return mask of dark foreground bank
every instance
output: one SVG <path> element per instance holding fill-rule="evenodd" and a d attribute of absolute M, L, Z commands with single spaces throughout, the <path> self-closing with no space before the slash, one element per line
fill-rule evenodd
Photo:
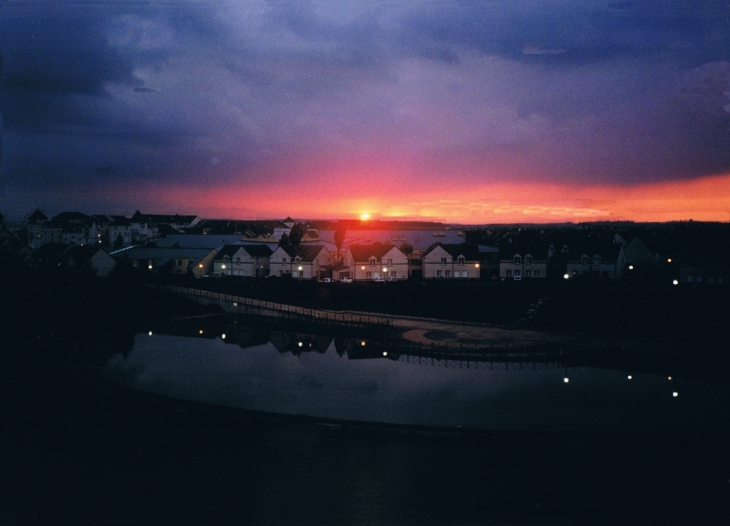
<path fill-rule="evenodd" d="M 628 438 L 619 434 L 585 434 L 461 431 L 448 433 L 417 428 L 322 422 L 299 417 L 283 418 L 203 405 L 139 393 L 99 381 L 80 370 L 28 365 L 3 382 L 10 403 L 4 412 L 0 488 L 0 524 L 598 524 L 726 524 L 730 517 L 730 457 L 725 434 L 704 435 L 685 430 L 661 435 Z"/>
<path fill-rule="evenodd" d="M 11 345 L 4 346 L 0 382 L 3 403 L 0 442 L 0 524 L 265 524 L 727 524 L 730 519 L 730 457 L 727 433 L 702 434 L 691 429 L 630 438 L 619 433 L 596 434 L 525 432 L 428 431 L 424 429 L 320 422 L 302 417 L 276 417 L 185 402 L 139 393 L 100 381 L 79 367 L 78 357 L 100 359 L 115 339 L 110 327 L 130 327 L 143 318 L 205 315 L 201 306 L 165 296 L 139 296 L 141 290 L 87 283 L 38 284 L 36 292 L 47 291 L 44 303 L 29 295 L 18 298 L 17 309 L 5 309 Z"/>

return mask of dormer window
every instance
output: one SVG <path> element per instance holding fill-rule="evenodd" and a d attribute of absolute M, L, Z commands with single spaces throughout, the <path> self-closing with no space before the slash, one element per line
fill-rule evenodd
<path fill-rule="evenodd" d="M 600 265 L 601 261 L 601 257 L 597 255 L 594 255 L 593 258 L 593 264 L 596 265 Z"/>
<path fill-rule="evenodd" d="M 461 265 L 465 264 L 465 260 L 464 256 L 459 256 L 457 260 L 459 265 Z"/>
<path fill-rule="evenodd" d="M 372 257 L 369 260 L 369 265 L 372 267 L 376 266 L 376 258 Z"/>
<path fill-rule="evenodd" d="M 531 265 L 532 263 L 532 256 L 528 255 L 526 256 L 525 257 L 525 264 L 527 265 Z"/>
<path fill-rule="evenodd" d="M 295 263 L 297 264 L 301 263 L 301 257 L 297 256 L 295 259 Z"/>
<path fill-rule="evenodd" d="M 588 265 L 589 263 L 589 258 L 587 255 L 583 255 L 581 258 L 581 263 L 584 265 Z"/>
<path fill-rule="evenodd" d="M 517 264 L 521 264 L 522 262 L 522 257 L 519 255 L 515 255 L 514 258 L 514 263 Z"/>

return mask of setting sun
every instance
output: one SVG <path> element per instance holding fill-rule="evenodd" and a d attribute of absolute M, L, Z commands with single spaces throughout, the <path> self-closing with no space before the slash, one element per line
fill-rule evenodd
<path fill-rule="evenodd" d="M 370 214 L 368 213 L 364 213 L 360 215 L 361 220 L 366 221 L 370 219 Z"/>

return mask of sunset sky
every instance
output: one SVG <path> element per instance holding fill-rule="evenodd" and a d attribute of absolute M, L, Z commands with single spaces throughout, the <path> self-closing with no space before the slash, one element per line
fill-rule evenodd
<path fill-rule="evenodd" d="M 352 218 L 368 212 L 374 218 L 430 219 L 466 223 L 550 222 L 604 220 L 664 221 L 685 219 L 730 221 L 730 2 L 546 0 L 435 1 L 294 1 L 172 0 L 88 2 L 19 0 L 2 4 L 3 139 L 0 213 L 21 217 L 37 205 L 48 215 L 71 209 L 89 213 L 195 213 L 204 217 L 251 218 Z"/>

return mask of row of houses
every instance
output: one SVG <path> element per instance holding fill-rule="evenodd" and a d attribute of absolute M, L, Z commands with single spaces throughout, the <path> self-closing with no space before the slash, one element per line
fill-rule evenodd
<path fill-rule="evenodd" d="M 338 256 L 323 245 L 299 245 L 279 246 L 274 249 L 266 245 L 248 244 L 228 244 L 216 249 L 206 248 L 169 247 L 133 247 L 112 253 L 116 259 L 129 261 L 131 267 L 141 271 L 158 272 L 168 272 L 172 274 L 190 274 L 196 277 L 221 276 L 259 278 L 272 276 L 299 279 L 348 279 L 354 281 L 391 280 L 406 280 L 412 277 L 414 265 L 410 257 L 399 248 L 390 244 L 373 243 L 369 245 L 351 245 Z M 421 265 L 424 278 L 465 279 L 479 279 L 481 275 L 481 263 L 476 245 L 444 245 L 436 244 L 424 253 Z"/>
<path fill-rule="evenodd" d="M 289 276 L 300 279 L 347 278 L 356 281 L 391 279 L 487 279 L 520 280 L 569 279 L 589 277 L 618 280 L 652 269 L 674 266 L 677 281 L 689 283 L 727 283 L 730 279 L 730 255 L 721 240 L 728 238 L 727 229 L 721 225 L 679 225 L 627 228 L 580 226 L 573 228 L 505 228 L 474 230 L 450 227 L 437 223 L 424 223 L 401 229 L 397 223 L 381 229 L 361 223 L 349 222 L 344 239 L 336 240 L 340 222 L 315 222 L 297 223 L 293 219 L 258 221 L 201 220 L 198 216 L 143 214 L 138 211 L 131 217 L 64 212 L 50 219 L 36 209 L 26 219 L 27 236 L 21 259 L 30 261 L 32 252 L 47 244 L 102 247 L 118 261 L 126 261 L 139 270 L 185 274 L 201 277 L 209 274 L 245 277 Z M 303 232 L 298 244 L 279 246 L 281 239 L 296 226 Z M 645 245 L 637 234 L 649 240 Z"/>
<path fill-rule="evenodd" d="M 134 244 L 143 244 L 168 234 L 178 234 L 196 226 L 200 221 L 199 216 L 187 215 L 173 215 L 143 214 L 137 210 L 131 218 L 120 215 L 88 215 L 78 212 L 63 212 L 49 219 L 41 210 L 35 209 L 26 218 L 27 246 L 34 250 L 44 245 L 54 243 L 62 243 L 70 245 L 82 245 L 97 244 L 105 246 L 128 246 Z"/>

